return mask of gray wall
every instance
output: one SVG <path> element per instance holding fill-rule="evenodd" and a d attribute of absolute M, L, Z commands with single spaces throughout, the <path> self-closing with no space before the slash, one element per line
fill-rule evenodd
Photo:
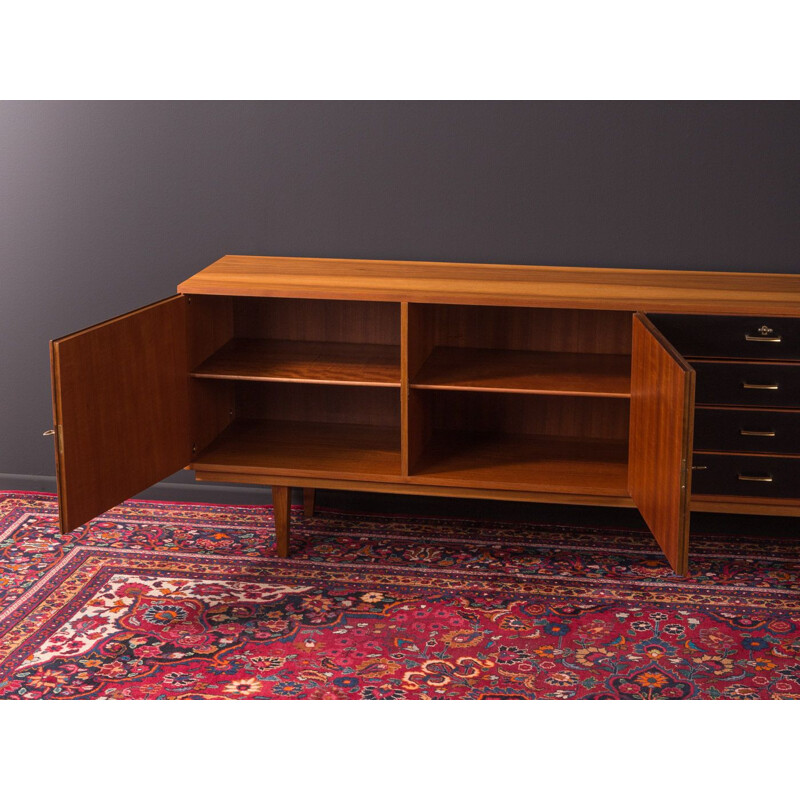
<path fill-rule="evenodd" d="M 800 263 L 799 103 L 653 103 L 142 102 L 4 102 L 0 106 L 0 468 L 5 484 L 52 487 L 52 443 L 40 435 L 51 423 L 47 340 L 173 293 L 177 283 L 225 253 L 335 257 L 412 259 L 592 266 L 715 269 L 796 272 Z"/>

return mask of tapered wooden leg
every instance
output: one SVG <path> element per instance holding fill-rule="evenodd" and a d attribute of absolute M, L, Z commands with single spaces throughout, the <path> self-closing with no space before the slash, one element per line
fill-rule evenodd
<path fill-rule="evenodd" d="M 309 518 L 313 517 L 314 513 L 315 495 L 315 488 L 304 488 L 303 491 L 304 517 Z"/>
<path fill-rule="evenodd" d="M 276 548 L 277 556 L 283 558 L 288 557 L 289 551 L 290 507 L 290 488 L 286 486 L 271 486 L 272 494 L 274 514 L 274 522 L 276 537 Z"/>

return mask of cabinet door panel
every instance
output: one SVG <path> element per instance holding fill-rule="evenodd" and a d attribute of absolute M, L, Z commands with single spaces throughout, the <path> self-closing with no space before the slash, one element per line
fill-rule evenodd
<path fill-rule="evenodd" d="M 695 377 L 694 370 L 666 340 L 643 314 L 635 314 L 633 324 L 631 405 L 628 480 L 629 492 L 674 570 L 682 575 L 687 571 L 688 563 L 690 468 Z"/>
<path fill-rule="evenodd" d="M 176 296 L 50 342 L 60 527 L 64 531 L 71 530 L 185 466 L 191 459 L 189 416 L 185 297 Z"/>

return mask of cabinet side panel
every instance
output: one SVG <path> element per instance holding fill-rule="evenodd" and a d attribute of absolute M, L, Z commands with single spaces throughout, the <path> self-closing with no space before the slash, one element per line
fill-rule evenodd
<path fill-rule="evenodd" d="M 54 412 L 56 427 L 60 519 L 62 530 L 71 530 L 181 468 L 190 462 L 185 299 L 179 295 L 51 342 Z"/>
<path fill-rule="evenodd" d="M 229 342 L 234 336 L 233 297 L 196 296 L 187 298 L 187 344 L 188 372 L 194 370 L 204 361 Z M 210 381 L 190 378 L 189 387 L 191 431 L 191 441 L 195 452 L 200 452 L 206 447 L 233 421 L 235 405 L 234 388 L 231 381 Z"/>
<path fill-rule="evenodd" d="M 694 384 L 694 371 L 658 332 L 646 317 L 636 314 L 633 321 L 633 333 L 628 485 L 630 494 L 674 570 L 682 575 L 688 569 L 689 491 L 690 464 L 689 459 L 692 431 Z"/>

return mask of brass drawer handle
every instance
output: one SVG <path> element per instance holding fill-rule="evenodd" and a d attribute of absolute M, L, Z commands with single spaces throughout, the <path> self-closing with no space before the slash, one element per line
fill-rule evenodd
<path fill-rule="evenodd" d="M 769 334 L 774 334 L 774 330 L 767 325 L 763 325 L 757 329 L 757 334 L 745 334 L 745 341 L 756 341 L 778 343 L 782 342 L 782 336 L 779 334 L 772 336 Z"/>
<path fill-rule="evenodd" d="M 744 389 L 771 390 L 778 390 L 780 385 L 776 383 L 770 384 L 756 384 L 745 381 L 741 384 Z"/>
<path fill-rule="evenodd" d="M 777 436 L 775 431 L 760 431 L 746 430 L 742 429 L 738 432 L 743 436 L 773 437 Z"/>
<path fill-rule="evenodd" d="M 781 335 L 773 336 L 763 336 L 748 334 L 745 335 L 745 340 L 749 342 L 764 342 L 779 343 L 783 340 Z"/>
<path fill-rule="evenodd" d="M 740 473 L 738 475 L 738 480 L 742 481 L 761 482 L 773 482 L 773 475 L 748 475 Z"/>

